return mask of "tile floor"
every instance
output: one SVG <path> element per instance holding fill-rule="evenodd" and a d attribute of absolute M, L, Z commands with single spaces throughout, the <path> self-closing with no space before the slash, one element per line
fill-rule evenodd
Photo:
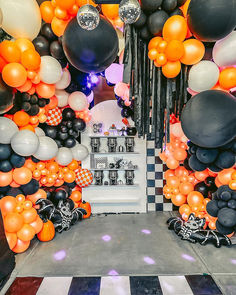
<path fill-rule="evenodd" d="M 219 292 L 217 287 L 208 289 L 208 284 L 198 278 L 200 274 L 202 279 L 208 274 L 219 287 L 222 294 L 231 295 L 236 295 L 236 254 L 235 247 L 216 249 L 213 245 L 202 246 L 183 241 L 171 231 L 167 229 L 166 220 L 174 213 L 168 212 L 155 212 L 147 214 L 135 214 L 96 216 L 82 222 L 74 226 L 67 232 L 57 234 L 53 241 L 46 243 L 41 243 L 35 240 L 27 252 L 16 256 L 16 267 L 7 283 L 0 294 L 5 294 L 15 279 L 31 277 L 30 281 L 38 280 L 38 290 L 23 295 L 35 295 L 37 291 L 50 285 L 53 279 L 58 280 L 65 278 L 67 288 L 64 293 L 52 293 L 57 295 L 72 294 L 85 295 L 98 293 L 68 293 L 74 284 L 80 286 L 82 277 L 99 278 L 99 291 L 101 295 L 107 295 L 105 289 L 113 288 L 115 279 L 123 281 L 127 289 L 124 293 L 122 287 L 120 293 L 109 293 L 109 295 L 131 295 L 135 294 L 132 290 L 133 283 L 138 284 L 146 290 L 144 286 L 148 285 L 140 279 L 140 284 L 135 276 L 144 277 L 155 277 L 154 281 L 159 283 L 150 282 L 151 291 L 147 290 L 141 295 L 150 294 L 178 294 L 174 281 L 180 278 L 185 289 L 191 290 L 189 294 L 208 295 L 216 295 L 221 293 L 209 293 L 215 290 Z M 22 293 L 6 293 L 17 295 Z M 53 294 L 45 291 L 45 294 Z M 203 293 L 201 288 L 206 289 Z M 176 284 L 182 288 L 180 283 Z M 107 287 L 101 291 L 103 286 Z"/>

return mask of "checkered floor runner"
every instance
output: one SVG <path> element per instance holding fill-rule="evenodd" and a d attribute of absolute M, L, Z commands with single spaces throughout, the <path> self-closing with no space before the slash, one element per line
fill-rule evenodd
<path fill-rule="evenodd" d="M 98 277 L 34 277 L 17 277 L 5 295 L 76 295 L 144 295 L 148 294 L 153 295 L 218 295 L 222 294 L 220 290 L 210 275 L 188 275 L 186 276 L 120 276 Z"/>

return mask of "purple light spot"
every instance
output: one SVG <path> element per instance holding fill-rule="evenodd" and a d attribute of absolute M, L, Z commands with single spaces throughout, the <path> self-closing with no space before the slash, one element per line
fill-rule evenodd
<path fill-rule="evenodd" d="M 142 231 L 141 232 L 147 235 L 152 233 L 151 232 L 151 231 L 147 229 L 142 229 Z"/>
<path fill-rule="evenodd" d="M 144 257 L 143 259 L 147 264 L 151 265 L 156 264 L 155 260 L 154 260 L 151 258 L 147 256 L 148 257 Z"/>
<path fill-rule="evenodd" d="M 115 270 L 110 270 L 108 273 L 108 275 L 113 276 L 117 276 L 120 274 Z"/>
<path fill-rule="evenodd" d="M 191 262 L 195 262 L 196 261 L 195 258 L 191 256 L 186 254 L 183 254 L 181 255 L 183 259 L 184 258 L 186 260 L 190 261 Z"/>
<path fill-rule="evenodd" d="M 231 259 L 231 263 L 235 265 L 236 265 L 236 259 Z"/>
<path fill-rule="evenodd" d="M 66 253 L 65 250 L 61 250 L 57 252 L 53 255 L 55 260 L 59 261 L 64 259 L 66 257 Z"/>
<path fill-rule="evenodd" d="M 90 88 L 92 87 L 91 83 L 87 83 L 87 87 Z"/>
<path fill-rule="evenodd" d="M 90 76 L 90 80 L 92 84 L 97 84 L 99 81 L 98 77 L 94 74 L 91 74 Z"/>
<path fill-rule="evenodd" d="M 103 241 L 108 242 L 111 240 L 111 236 L 107 235 L 105 235 L 102 237 Z"/>

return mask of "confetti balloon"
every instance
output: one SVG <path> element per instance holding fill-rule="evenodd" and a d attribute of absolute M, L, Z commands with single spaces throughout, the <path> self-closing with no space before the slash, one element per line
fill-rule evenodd
<path fill-rule="evenodd" d="M 77 19 L 78 23 L 81 27 L 82 28 L 86 30 L 93 30 L 98 26 L 100 19 L 98 10 L 93 6 L 88 4 L 89 5 L 83 5 L 79 10 L 77 14 Z"/>
<path fill-rule="evenodd" d="M 131 24 L 135 22 L 139 19 L 141 12 L 141 8 L 137 0 L 122 0 L 119 7 L 119 15 L 122 21 L 127 24 Z"/>

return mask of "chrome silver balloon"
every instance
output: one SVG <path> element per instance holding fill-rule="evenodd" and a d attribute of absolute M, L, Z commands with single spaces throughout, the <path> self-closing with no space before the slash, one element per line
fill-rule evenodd
<path fill-rule="evenodd" d="M 122 0 L 119 7 L 119 15 L 122 21 L 126 24 L 131 24 L 135 22 L 139 19 L 141 12 L 141 8 L 139 2 L 136 0 Z"/>
<path fill-rule="evenodd" d="M 83 5 L 78 11 L 77 15 L 77 19 L 78 23 L 83 29 L 88 30 L 93 30 L 99 25 L 100 19 L 99 13 L 97 9 L 94 6 L 90 5 Z"/>

